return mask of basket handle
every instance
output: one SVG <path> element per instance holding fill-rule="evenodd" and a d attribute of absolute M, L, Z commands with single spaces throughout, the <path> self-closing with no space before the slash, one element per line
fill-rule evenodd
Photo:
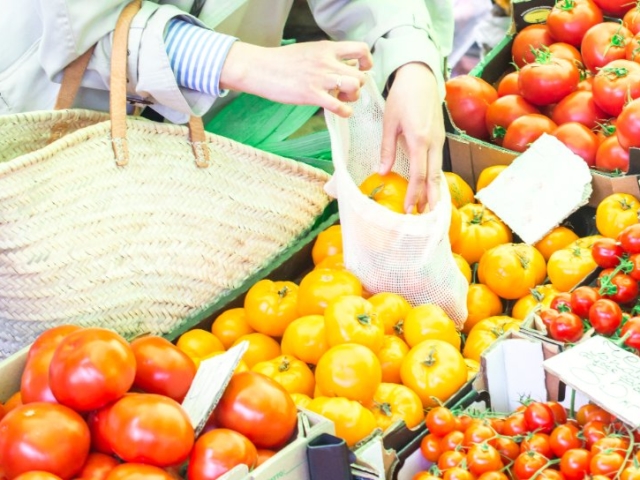
<path fill-rule="evenodd" d="M 126 135 L 127 99 L 126 87 L 127 81 L 126 74 L 128 35 L 130 26 L 134 16 L 141 9 L 141 0 L 132 0 L 121 13 L 116 24 L 113 41 L 111 64 L 110 93 L 110 109 L 112 146 L 116 158 L 116 162 L 120 167 L 128 162 L 129 154 Z M 95 46 L 94 46 L 71 63 L 65 68 L 60 90 L 55 105 L 55 110 L 71 108 L 78 91 Z M 201 117 L 191 116 L 189 122 L 189 135 L 197 167 L 208 167 L 210 156 L 206 142 L 204 126 Z M 66 125 L 56 125 L 52 131 L 51 140 L 62 137 L 66 129 Z"/>

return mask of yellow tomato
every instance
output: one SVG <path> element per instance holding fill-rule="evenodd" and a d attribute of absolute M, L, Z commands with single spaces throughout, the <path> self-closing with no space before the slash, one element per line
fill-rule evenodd
<path fill-rule="evenodd" d="M 477 283 L 469 285 L 467 297 L 467 302 L 468 316 L 463 327 L 463 333 L 468 334 L 475 325 L 480 321 L 489 317 L 498 315 L 503 312 L 503 306 L 500 297 L 485 285 Z"/>
<path fill-rule="evenodd" d="M 451 219 L 448 234 L 451 245 L 456 242 L 460 235 L 461 227 L 461 223 L 462 221 L 461 216 L 457 208 L 452 203 L 451 210 Z"/>
<path fill-rule="evenodd" d="M 470 264 L 478 262 L 483 254 L 488 250 L 498 245 L 508 243 L 512 241 L 512 235 L 511 231 L 497 216 L 480 204 L 467 204 L 459 209 L 462 221 L 460 235 L 458 239 L 452 246 L 453 252 L 459 254 Z"/>
<path fill-rule="evenodd" d="M 508 316 L 495 316 L 480 321 L 470 332 L 466 340 L 463 352 L 464 357 L 470 359 L 480 362 L 481 355 L 496 339 L 509 330 L 518 330 L 522 321 Z"/>
<path fill-rule="evenodd" d="M 372 295 L 368 300 L 373 306 L 376 313 L 384 326 L 384 334 L 402 336 L 402 324 L 407 314 L 412 307 L 402 296 L 395 293 L 382 292 Z"/>
<path fill-rule="evenodd" d="M 495 180 L 495 179 L 508 165 L 493 165 L 483 169 L 478 177 L 476 184 L 476 193 L 486 187 Z"/>
<path fill-rule="evenodd" d="M 341 254 L 343 250 L 341 225 L 333 225 L 319 233 L 312 248 L 312 258 L 314 265 L 317 265 L 327 258 L 337 254 Z"/>
<path fill-rule="evenodd" d="M 270 360 L 281 355 L 281 351 L 280 346 L 276 340 L 262 333 L 253 333 L 239 337 L 233 345 L 234 346 L 244 341 L 248 341 L 248 348 L 242 357 L 250 369 L 256 364 L 260 362 Z"/>
<path fill-rule="evenodd" d="M 348 446 L 352 447 L 372 433 L 376 427 L 376 423 L 373 413 L 357 402 L 338 397 L 336 398 L 318 397 L 313 399 L 309 404 L 307 409 L 320 415 L 334 422 L 336 431 L 336 436 L 345 440 Z"/>
<path fill-rule="evenodd" d="M 453 253 L 454 260 L 455 260 L 458 267 L 461 272 L 466 279 L 469 284 L 472 280 L 472 271 L 470 266 L 468 262 L 459 254 Z"/>
<path fill-rule="evenodd" d="M 447 342 L 459 350 L 461 345 L 461 340 L 460 335 L 456 328 L 455 322 L 449 317 L 443 309 L 436 305 L 432 304 L 426 304 L 417 306 L 410 310 L 404 322 L 404 337 L 409 347 L 414 347 L 424 340 L 431 339 L 441 340 Z"/>
<path fill-rule="evenodd" d="M 240 359 L 234 371 L 234 375 L 240 373 L 245 372 L 250 370 L 247 364 L 244 360 Z M 225 353 L 224 351 L 218 351 L 207 355 L 205 357 L 194 359 L 197 368 L 199 368 L 201 362 L 205 360 Z"/>
<path fill-rule="evenodd" d="M 360 280 L 353 274 L 346 270 L 324 269 L 315 269 L 304 276 L 300 284 L 298 292 L 298 304 L 297 309 L 300 316 L 318 314 L 322 315 L 329 302 L 338 297 L 344 295 L 351 295 L 362 296 L 363 289 Z"/>
<path fill-rule="evenodd" d="M 323 354 L 327 351 L 329 347 L 326 336 L 324 315 L 308 315 L 295 320 L 287 327 L 281 341 L 282 354 L 291 355 L 311 365 L 316 365 Z"/>
<path fill-rule="evenodd" d="M 176 343 L 176 346 L 191 357 L 197 357 L 201 358 L 206 356 L 211 353 L 218 351 L 224 351 L 225 348 L 220 340 L 210 332 L 202 329 L 193 329 L 182 334 Z"/>
<path fill-rule="evenodd" d="M 290 395 L 296 406 L 296 407 L 301 408 L 308 409 L 308 406 L 312 400 L 312 397 L 303 394 L 297 393 L 291 393 Z"/>
<path fill-rule="evenodd" d="M 464 360 L 468 370 L 468 374 L 467 381 L 470 381 L 476 377 L 480 370 L 480 363 L 477 361 L 469 358 L 465 358 L 465 360 Z"/>
<path fill-rule="evenodd" d="M 301 393 L 309 396 L 313 395 L 315 384 L 315 379 L 313 373 L 306 363 L 291 356 L 283 355 L 273 359 L 257 363 L 253 366 L 251 370 L 267 376 L 279 383 L 288 393 Z"/>
<path fill-rule="evenodd" d="M 324 354 L 316 366 L 315 373 L 316 384 L 322 396 L 333 397 L 343 397 L 365 403 L 371 401 L 382 379 L 382 374 L 380 362 L 373 352 L 366 347 L 356 344 L 342 344 L 331 348 Z"/>
<path fill-rule="evenodd" d="M 529 294 L 517 300 L 512 309 L 511 314 L 512 317 L 523 320 L 538 307 L 548 309 L 554 297 L 560 292 L 551 284 L 545 284 L 534 287 Z"/>
<path fill-rule="evenodd" d="M 377 356 L 380 362 L 382 371 L 382 382 L 389 383 L 401 383 L 400 373 L 400 369 L 403 359 L 409 351 L 408 345 L 400 338 L 394 335 L 385 335 L 382 347 Z"/>
<path fill-rule="evenodd" d="M 596 227 L 599 233 L 606 237 L 616 239 L 619 233 L 628 226 L 638 223 L 638 216 L 640 213 L 640 201 L 632 195 L 623 193 L 614 193 L 601 201 L 596 210 Z"/>
<path fill-rule="evenodd" d="M 344 262 L 344 257 L 343 253 L 337 253 L 339 254 L 332 255 L 325 258 L 314 267 L 318 269 L 326 268 L 338 270 L 343 270 L 346 268 Z"/>
<path fill-rule="evenodd" d="M 440 402 L 446 401 L 466 383 L 467 375 L 467 367 L 460 351 L 448 343 L 440 340 L 425 340 L 412 348 L 403 361 L 401 369 L 401 377 L 404 385 L 410 388 L 420 397 L 423 407 L 427 408 L 435 406 Z"/>
<path fill-rule="evenodd" d="M 474 194 L 472 189 L 467 182 L 466 182 L 458 175 L 452 172 L 444 172 L 447 182 L 453 204 L 458 208 L 470 203 L 474 203 Z"/>
<path fill-rule="evenodd" d="M 544 281 L 546 277 L 546 265 L 541 253 L 530 245 L 509 243 L 494 247 L 487 251 L 480 260 L 478 268 L 478 276 L 481 283 L 485 284 L 500 297 L 506 299 L 517 299 L 525 295 L 533 288 Z"/>
<path fill-rule="evenodd" d="M 545 259 L 545 261 L 548 261 L 550 257 L 554 252 L 567 246 L 579 238 L 573 231 L 563 226 L 558 226 L 552 230 L 534 245 L 538 249 Z"/>
<path fill-rule="evenodd" d="M 362 193 L 378 203 L 398 213 L 404 213 L 404 201 L 406 196 L 408 185 L 408 181 L 400 175 L 394 172 L 390 172 L 384 176 L 377 173 L 372 174 L 363 181 L 359 188 Z"/>
<path fill-rule="evenodd" d="M 553 253 L 550 258 L 547 267 L 547 271 L 549 279 L 554 288 L 560 292 L 567 292 L 572 289 L 597 267 L 591 253 L 593 244 L 602 237 L 599 234 L 594 236 L 584 237 L 577 240 L 566 247 Z"/>
<path fill-rule="evenodd" d="M 245 297 L 244 306 L 247 322 L 256 332 L 275 337 L 280 337 L 291 322 L 298 317 L 297 311 L 298 293 L 298 285 L 289 281 L 274 281 L 266 279 L 257 282 L 249 289 Z"/>
<path fill-rule="evenodd" d="M 233 308 L 225 311 L 216 318 L 212 325 L 211 331 L 220 341 L 227 350 L 234 343 L 239 337 L 255 332 L 247 322 L 244 308 Z"/>
<path fill-rule="evenodd" d="M 385 431 L 392 425 L 403 420 L 407 427 L 412 429 L 418 426 L 425 418 L 421 400 L 416 393 L 406 386 L 390 383 L 381 383 L 376 392 L 372 404 L 368 407 L 374 415 L 378 429 Z"/>
<path fill-rule="evenodd" d="M 359 296 L 351 295 L 344 295 L 333 300 L 329 303 L 325 311 L 325 330 L 329 347 L 347 343 L 356 343 L 367 347 L 376 354 L 382 346 L 384 335 L 384 326 L 376 313 L 372 304 L 367 300 Z"/>

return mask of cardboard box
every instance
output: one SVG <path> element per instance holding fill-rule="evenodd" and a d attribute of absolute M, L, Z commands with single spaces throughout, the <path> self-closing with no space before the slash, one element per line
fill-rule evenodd
<path fill-rule="evenodd" d="M 484 168 L 495 165 L 509 165 L 519 153 L 508 150 L 487 142 L 482 141 L 469 136 L 457 129 L 446 111 L 445 121 L 451 170 L 459 175 L 474 188 L 477 178 Z M 481 78 L 492 84 L 497 84 L 503 75 L 513 70 L 511 54 L 511 48 L 515 34 L 530 24 L 544 23 L 549 12 L 555 3 L 555 0 L 515 0 L 512 6 L 512 25 L 509 33 L 469 74 Z M 640 149 L 631 149 L 630 165 L 628 175 L 618 175 L 592 171 L 592 181 L 593 191 L 588 204 L 595 207 L 605 198 L 614 193 L 628 193 L 640 199 Z"/>

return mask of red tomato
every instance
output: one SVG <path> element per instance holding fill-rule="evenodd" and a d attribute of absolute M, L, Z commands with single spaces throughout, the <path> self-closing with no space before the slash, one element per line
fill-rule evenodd
<path fill-rule="evenodd" d="M 625 462 L 625 459 L 623 455 L 617 452 L 606 451 L 604 452 L 596 453 L 591 457 L 589 469 L 591 475 L 603 475 L 609 478 L 613 478 L 622 467 Z"/>
<path fill-rule="evenodd" d="M 466 75 L 462 75 L 452 78 L 446 82 L 446 104 L 452 119 L 456 127 L 475 138 L 489 140 L 489 133 L 486 129 L 484 120 L 487 108 L 492 103 L 499 97 L 494 87 L 489 84 L 482 79 Z"/>
<path fill-rule="evenodd" d="M 625 106 L 620 114 L 616 123 L 616 136 L 620 146 L 625 150 L 627 150 L 632 147 L 640 147 L 640 99 L 636 99 Z"/>
<path fill-rule="evenodd" d="M 535 24 L 526 27 L 519 32 L 515 37 L 512 46 L 512 56 L 515 64 L 520 68 L 527 64 L 535 62 L 535 56 L 532 50 L 537 50 L 544 46 L 549 46 L 554 43 L 554 40 L 545 24 Z"/>
<path fill-rule="evenodd" d="M 627 227 L 618 234 L 617 240 L 620 244 L 620 249 L 630 254 L 635 254 L 640 253 L 640 224 L 634 224 Z"/>
<path fill-rule="evenodd" d="M 580 448 L 583 446 L 583 442 L 580 437 L 578 428 L 569 424 L 561 424 L 554 428 L 550 436 L 550 447 L 556 457 L 560 457 L 567 451 L 571 449 Z"/>
<path fill-rule="evenodd" d="M 575 122 L 580 123 L 591 129 L 595 128 L 598 123 L 607 119 L 608 115 L 597 106 L 595 102 L 591 91 L 579 90 L 568 95 L 559 102 L 553 110 L 551 118 L 559 125 L 571 122 Z"/>
<path fill-rule="evenodd" d="M 632 268 L 630 272 L 628 274 L 637 281 L 640 281 L 640 254 L 634 254 L 629 257 L 629 258 Z"/>
<path fill-rule="evenodd" d="M 629 9 L 625 14 L 623 18 L 623 24 L 626 28 L 630 30 L 633 35 L 637 35 L 640 31 L 640 9 L 637 2 L 636 2 L 635 6 Z"/>
<path fill-rule="evenodd" d="M 114 403 L 88 413 L 87 421 L 91 434 L 91 450 L 110 455 L 114 453 L 107 438 L 107 423 L 109 412 Z"/>
<path fill-rule="evenodd" d="M 617 171 L 625 173 L 629 170 L 629 152 L 624 149 L 618 141 L 619 135 L 607 137 L 599 146 L 596 155 L 596 168 L 609 172 L 613 172 Z M 620 123 L 618 122 L 616 129 L 620 129 Z"/>
<path fill-rule="evenodd" d="M 21 383 L 20 392 L 23 404 L 35 402 L 41 402 L 58 403 L 50 388 L 49 379 L 49 368 L 55 349 L 41 350 L 36 356 L 32 356 L 26 363 L 21 379 Z"/>
<path fill-rule="evenodd" d="M 187 476 L 189 480 L 215 480 L 238 465 L 245 464 L 251 471 L 257 463 L 257 449 L 244 435 L 229 429 L 219 428 L 202 435 L 197 441 L 190 456 Z"/>
<path fill-rule="evenodd" d="M 197 370 L 195 364 L 191 358 L 166 339 L 156 336 L 146 336 L 134 340 L 131 344 L 131 348 L 135 356 L 136 364 L 136 371 L 134 386 L 148 393 L 154 393 L 167 396 L 181 403 L 190 387 Z"/>
<path fill-rule="evenodd" d="M 78 479 L 85 480 L 104 480 L 108 475 L 120 462 L 113 457 L 102 453 L 93 452 L 89 454 L 83 467 L 78 475 Z"/>
<path fill-rule="evenodd" d="M 462 445 L 464 440 L 464 433 L 459 430 L 455 430 L 444 436 L 441 440 L 440 445 L 441 452 L 459 449 Z"/>
<path fill-rule="evenodd" d="M 31 471 L 17 476 L 12 480 L 61 480 L 58 476 L 47 472 L 39 471 Z"/>
<path fill-rule="evenodd" d="M 521 94 L 526 100 L 534 105 L 542 106 L 557 103 L 575 90 L 580 80 L 580 74 L 576 65 L 569 61 L 554 57 L 548 52 L 538 51 L 535 61 L 522 67 L 519 74 L 518 83 Z"/>
<path fill-rule="evenodd" d="M 625 58 L 630 61 L 637 63 L 640 63 L 640 35 L 636 32 L 625 48 Z M 634 12 L 639 13 L 635 10 L 634 8 Z"/>
<path fill-rule="evenodd" d="M 602 11 L 590 0 L 561 0 L 556 2 L 547 19 L 547 25 L 550 33 L 556 40 L 570 44 L 575 47 L 579 47 L 586 32 L 593 26 L 603 21 Z"/>
<path fill-rule="evenodd" d="M 497 91 L 499 98 L 507 95 L 519 95 L 518 80 L 518 76 L 519 72 L 516 71 L 506 74 L 500 81 L 498 85 Z"/>
<path fill-rule="evenodd" d="M 600 123 L 599 123 L 596 129 L 596 132 L 598 139 L 600 145 L 603 141 L 612 136 L 615 136 L 616 132 L 616 125 L 617 119 L 609 119 L 605 121 Z"/>
<path fill-rule="evenodd" d="M 595 4 L 599 6 L 602 10 L 605 15 L 621 18 L 625 15 L 628 10 L 631 9 L 634 4 L 634 0 L 593 0 Z"/>
<path fill-rule="evenodd" d="M 544 133 L 550 134 L 558 127 L 552 120 L 545 116 L 540 114 L 529 114 L 518 118 L 511 123 L 505 135 L 502 146 L 507 149 L 519 152 L 525 151 L 531 143 L 538 139 Z"/>
<path fill-rule="evenodd" d="M 638 282 L 628 275 L 622 273 L 618 273 L 609 279 L 609 283 L 603 279 L 601 283 L 601 292 L 603 292 L 603 297 L 609 298 L 615 302 L 622 305 L 628 304 L 636 300 L 639 292 Z"/>
<path fill-rule="evenodd" d="M 539 470 L 543 468 L 547 463 L 547 458 L 536 452 L 530 451 L 525 453 L 521 453 L 516 459 L 513 465 L 513 472 L 517 480 L 529 480 Z"/>
<path fill-rule="evenodd" d="M 0 422 L 0 463 L 6 477 L 10 479 L 28 471 L 43 471 L 55 474 L 64 480 L 73 479 L 81 469 L 88 455 L 90 446 L 90 434 L 87 425 L 79 414 L 62 405 L 41 402 L 20 406 L 8 413 Z"/>
<path fill-rule="evenodd" d="M 583 72 L 586 76 L 587 77 L 582 79 L 579 83 L 577 87 L 578 92 L 579 91 L 592 91 L 593 77 L 593 76 L 588 74 L 588 72 Z"/>
<path fill-rule="evenodd" d="M 429 433 L 421 440 L 420 445 L 420 449 L 422 454 L 425 459 L 433 463 L 437 462 L 439 458 L 443 451 L 442 447 L 444 439 L 432 433 Z M 460 434 L 463 438 L 462 432 L 454 431 Z"/>
<path fill-rule="evenodd" d="M 560 42 L 556 42 L 549 46 L 548 48 L 553 57 L 565 59 L 570 61 L 576 65 L 580 70 L 582 67 L 582 57 L 578 49 L 574 46 L 568 43 Z"/>
<path fill-rule="evenodd" d="M 549 308 L 544 308 L 540 310 L 539 315 L 543 323 L 547 329 L 548 329 L 552 320 L 557 316 L 559 312 L 557 310 Z"/>
<path fill-rule="evenodd" d="M 560 463 L 560 470 L 567 480 L 583 480 L 589 472 L 589 465 L 591 458 L 590 451 L 580 448 L 569 450 L 562 455 Z"/>
<path fill-rule="evenodd" d="M 534 451 L 546 457 L 547 458 L 551 458 L 552 452 L 550 445 L 550 438 L 548 434 L 542 433 L 535 433 L 533 432 L 526 435 L 521 444 L 521 452 L 524 453 L 528 451 Z"/>
<path fill-rule="evenodd" d="M 620 333 L 621 337 L 626 337 L 624 344 L 632 348 L 640 349 L 640 317 L 636 317 L 634 316 L 627 320 Z"/>
<path fill-rule="evenodd" d="M 257 450 L 257 456 L 256 467 L 260 466 L 276 454 L 277 452 L 272 450 L 264 449 L 259 449 L 261 450 Z"/>
<path fill-rule="evenodd" d="M 501 144 L 507 129 L 514 120 L 524 115 L 538 113 L 540 113 L 538 109 L 519 95 L 506 95 L 498 99 L 489 105 L 486 112 L 486 127 L 490 134 L 491 140 L 500 145 Z"/>
<path fill-rule="evenodd" d="M 630 99 L 634 99 L 640 97 L 640 64 L 624 59 L 619 59 L 611 62 L 600 69 L 594 78 L 593 85 L 593 97 L 596 104 L 605 112 L 612 117 L 616 117 L 621 113 L 624 106 Z"/>
<path fill-rule="evenodd" d="M 494 447 L 488 444 L 475 444 L 470 446 L 467 452 L 467 468 L 474 476 L 478 476 L 488 472 L 497 471 L 504 467 L 500 454 Z"/>
<path fill-rule="evenodd" d="M 525 407 L 524 414 L 525 420 L 529 431 L 535 431 L 541 433 L 551 433 L 555 425 L 555 418 L 552 410 L 546 403 L 540 402 L 532 402 Z"/>
<path fill-rule="evenodd" d="M 161 467 L 166 467 L 180 464 L 188 458 L 194 443 L 194 431 L 188 416 L 179 404 L 170 398 L 154 394 L 135 394 L 123 397 L 111 407 L 108 414 L 105 435 L 115 454 L 126 462 L 150 464 Z"/>
<path fill-rule="evenodd" d="M 119 465 L 112 470 L 106 478 L 106 480 L 176 480 L 168 472 L 160 468 L 151 465 L 131 463 Z"/>
<path fill-rule="evenodd" d="M 55 350 L 62 340 L 70 334 L 81 329 L 81 327 L 73 325 L 62 325 L 47 330 L 38 336 L 29 349 L 27 361 L 36 356 L 38 356 L 41 351 L 46 351 Z"/>
<path fill-rule="evenodd" d="M 581 318 L 588 318 L 590 309 L 595 302 L 600 299 L 600 296 L 597 289 L 589 286 L 580 286 L 571 292 L 571 311 Z"/>
<path fill-rule="evenodd" d="M 109 330 L 100 328 L 86 328 L 70 334 L 62 340 L 51 359 L 49 378 L 51 390 L 59 402 L 77 411 L 85 412 L 97 409 L 119 398 L 130 389 L 134 381 L 136 368 L 134 355 L 128 343 L 118 334 Z"/>
<path fill-rule="evenodd" d="M 615 268 L 620 262 L 621 257 L 624 255 L 625 251 L 621 245 L 616 240 L 609 238 L 602 238 L 594 243 L 592 247 L 592 256 L 597 265 L 603 268 Z"/>
<path fill-rule="evenodd" d="M 495 447 L 498 451 L 502 459 L 505 464 L 511 463 L 513 461 L 521 454 L 520 447 L 512 438 L 505 436 L 500 436 L 495 441 Z"/>
<path fill-rule="evenodd" d="M 561 292 L 554 297 L 550 304 L 550 308 L 559 311 L 571 311 L 570 300 L 570 293 L 566 292 Z"/>
<path fill-rule="evenodd" d="M 219 426 L 232 429 L 246 436 L 258 448 L 279 448 L 287 442 L 293 433 L 297 423 L 297 412 L 296 407 L 288 393 L 276 382 L 261 374 L 253 372 L 243 372 L 233 376 L 214 412 L 216 421 Z"/>
<path fill-rule="evenodd" d="M 620 325 L 622 320 L 622 311 L 619 305 L 615 302 L 609 299 L 598 299 L 592 306 L 589 311 L 589 321 L 597 333 L 608 336 L 612 335 L 616 332 Z"/>
<path fill-rule="evenodd" d="M 574 153 L 583 159 L 589 167 L 595 166 L 595 160 L 598 147 L 599 146 L 597 136 L 587 127 L 581 123 L 573 122 L 569 122 L 558 126 L 551 134 L 556 137 Z"/>
<path fill-rule="evenodd" d="M 567 343 L 573 343 L 582 338 L 583 332 L 583 324 L 580 318 L 576 314 L 569 312 L 562 312 L 550 322 L 549 333 L 552 339 Z"/>
<path fill-rule="evenodd" d="M 437 406 L 431 409 L 430 409 L 426 416 L 425 421 L 427 428 L 430 433 L 443 437 L 455 429 L 456 418 L 449 408 L 442 406 Z"/>
<path fill-rule="evenodd" d="M 625 49 L 632 37 L 631 32 L 623 26 L 615 22 L 604 22 L 591 27 L 586 33 L 581 44 L 581 51 L 585 67 L 593 73 L 596 73 L 598 69 L 604 67 L 610 62 L 617 59 L 624 59 L 626 54 Z"/>
<path fill-rule="evenodd" d="M 512 436 L 522 435 L 528 432 L 529 430 L 523 414 L 521 413 L 519 414 L 513 414 L 506 418 L 503 427 L 503 435 L 514 437 Z"/>

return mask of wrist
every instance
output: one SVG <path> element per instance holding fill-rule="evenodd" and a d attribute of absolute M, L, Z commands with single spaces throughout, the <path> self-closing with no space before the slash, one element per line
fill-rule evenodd
<path fill-rule="evenodd" d="M 259 64 L 260 59 L 263 55 L 262 51 L 266 48 L 237 41 L 231 48 L 224 62 L 220 77 L 220 89 L 239 91 L 251 93 L 250 82 L 250 77 L 253 71 L 260 69 Z"/>

